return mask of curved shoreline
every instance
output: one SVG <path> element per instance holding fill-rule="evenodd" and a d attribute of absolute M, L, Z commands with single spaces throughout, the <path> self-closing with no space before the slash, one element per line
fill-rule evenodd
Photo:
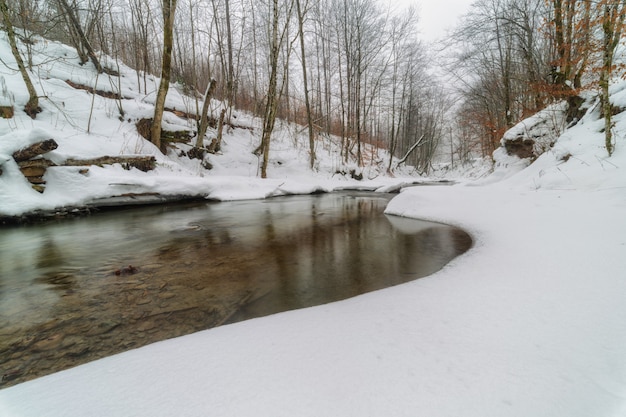
<path fill-rule="evenodd" d="M 131 194 L 115 195 L 94 200 L 84 204 L 59 207 L 53 209 L 29 211 L 21 214 L 13 215 L 0 214 L 0 227 L 5 226 L 31 224 L 71 217 L 88 215 L 102 211 L 163 204 L 172 204 L 199 201 L 223 201 L 206 195 L 199 195 L 177 194 L 169 195 L 157 193 L 143 193 L 139 194 Z M 406 188 L 423 186 L 454 185 L 455 181 L 445 180 L 429 180 L 417 181 L 404 182 L 388 187 L 383 187 L 364 184 L 356 184 L 345 186 L 339 186 L 327 191 L 319 189 L 306 193 L 295 193 L 287 195 L 308 195 L 337 192 L 355 191 L 387 193 L 396 194 Z M 284 195 L 264 197 L 270 198 Z"/>
<path fill-rule="evenodd" d="M 417 222 L 411 225 L 407 219 L 390 219 L 381 212 L 390 197 L 347 192 L 344 196 L 290 197 L 269 204 L 261 201 L 180 205 L 167 209 L 145 207 L 121 213 L 111 213 L 78 222 L 53 222 L 25 229 L 9 229 L 4 243 L 20 250 L 24 255 L 15 269 L 11 269 L 11 252 L 1 261 L 8 269 L 4 284 L 13 294 L 5 300 L 0 317 L 5 319 L 0 346 L 1 386 L 11 385 L 150 343 L 248 319 L 342 300 L 428 276 L 471 247 L 472 240 L 465 232 L 437 223 Z"/>

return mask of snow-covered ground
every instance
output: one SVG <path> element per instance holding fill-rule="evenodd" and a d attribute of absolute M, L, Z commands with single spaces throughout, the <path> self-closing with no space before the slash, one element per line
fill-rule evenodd
<path fill-rule="evenodd" d="M 110 59 L 105 61 L 109 67 L 119 70 L 120 77 L 96 73 L 91 63 L 79 67 L 76 51 L 64 45 L 41 39 L 33 47 L 33 60 L 38 78 L 34 78 L 43 111 L 33 120 L 22 111 L 28 96 L 19 72 L 0 66 L 0 105 L 14 105 L 15 118 L 0 121 L 0 216 L 13 216 L 36 210 L 51 211 L 65 207 L 97 205 L 113 196 L 157 194 L 164 196 L 197 196 L 220 200 L 234 200 L 349 188 L 373 190 L 419 180 L 411 175 L 412 168 L 404 166 L 396 170 L 397 179 L 384 175 L 388 162 L 388 152 L 365 146 L 364 155 L 366 166 L 360 169 L 354 162 L 346 164 L 340 160 L 338 139 L 318 137 L 315 170 L 309 170 L 308 135 L 302 127 L 279 121 L 272 139 L 267 181 L 259 179 L 260 159 L 251 152 L 260 144 L 261 120 L 243 112 L 234 112 L 232 123 L 235 127 L 226 127 L 220 155 L 207 155 L 206 161 L 214 167 L 210 170 L 203 168 L 199 160 L 180 155 L 190 149 L 192 145 L 181 144 L 164 155 L 137 133 L 136 122 L 143 118 L 151 118 L 158 80 L 150 76 L 146 92 L 133 70 Z M 45 193 L 41 194 L 31 189 L 11 156 L 13 152 L 45 139 L 55 139 L 59 148 L 46 154 L 46 158 L 59 165 L 48 168 L 44 178 L 47 182 Z M 152 154 L 157 160 L 157 168 L 146 173 L 136 169 L 124 170 L 119 164 L 100 167 L 92 166 L 86 174 L 82 167 L 62 165 L 68 159 L 90 159 L 105 156 L 131 156 Z M 195 111 L 196 101 L 181 94 L 179 86 L 173 85 L 168 94 L 166 107 L 187 113 Z M 195 121 L 179 117 L 170 111 L 164 114 L 164 126 L 169 131 L 196 130 Z M 15 65 L 4 34 L 0 31 L 0 60 L 11 65 Z M 116 100 L 89 93 L 72 85 L 120 95 L 122 99 Z M 352 169 L 364 176 L 364 181 L 356 181 L 348 174 Z M 212 113 L 218 115 L 222 103 L 213 101 Z M 205 140 L 206 146 L 217 133 L 210 128 Z"/>
<path fill-rule="evenodd" d="M 432 276 L 348 300 L 229 325 L 150 345 L 11 387 L 0 391 L 0 415 L 9 417 L 160 416 L 396 416 L 601 417 L 626 415 L 626 140 L 626 116 L 616 115 L 616 152 L 608 159 L 603 146 L 602 119 L 592 110 L 578 124 L 561 135 L 554 147 L 526 168 L 500 155 L 498 168 L 491 177 L 454 186 L 408 188 L 390 202 L 386 213 L 440 221 L 460 226 L 472 234 L 475 247 Z M 214 161 L 214 173 L 203 175 L 173 157 L 160 159 L 160 166 L 153 174 L 134 173 L 139 188 L 163 191 L 181 186 L 230 198 L 252 198 L 270 195 L 277 190 L 303 191 L 308 187 L 337 188 L 352 181 L 334 177 L 328 169 L 312 174 L 296 169 L 295 154 L 287 146 L 290 139 L 279 140 L 270 181 L 263 181 L 244 175 L 244 170 L 256 175 L 256 163 L 243 154 L 237 163 L 234 157 Z M 96 169 L 89 187 L 83 187 L 77 174 L 52 167 L 45 194 L 23 196 L 28 184 L 16 184 L 15 166 L 6 162 L 0 180 L 0 207 L 7 213 L 46 207 L 48 197 L 57 205 L 67 189 L 97 197 L 128 172 L 116 167 Z M 1 124 L 0 153 L 8 154 L 19 144 L 41 135 L 36 122 L 19 119 L 18 126 Z M 99 139 L 81 132 L 78 144 L 113 143 L 109 131 Z M 626 107 L 626 83 L 614 87 L 614 104 Z M 62 138 L 58 152 L 80 152 L 69 138 Z M 387 187 L 402 180 L 376 178 L 371 188 Z M 246 136 L 232 133 L 226 143 L 232 147 Z M 84 202 L 74 195 L 71 205 Z"/>

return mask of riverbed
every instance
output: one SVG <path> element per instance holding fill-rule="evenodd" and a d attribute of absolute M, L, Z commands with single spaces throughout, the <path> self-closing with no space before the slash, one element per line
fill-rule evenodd
<path fill-rule="evenodd" d="M 199 202 L 118 210 L 34 225 L 7 227 L 0 229 L 0 387 L 11 385 L 154 342 L 252 318 L 336 301 L 430 275 L 471 246 L 471 238 L 461 230 L 445 225 L 382 215 L 391 195 L 364 193 L 333 193 L 320 195 L 282 197 L 258 201 L 220 202 Z"/>

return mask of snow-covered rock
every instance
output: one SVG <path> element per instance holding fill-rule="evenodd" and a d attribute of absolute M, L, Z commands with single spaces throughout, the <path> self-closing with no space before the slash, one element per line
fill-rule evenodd
<path fill-rule="evenodd" d="M 533 160 L 551 148 L 565 128 L 567 112 L 569 106 L 566 101 L 561 101 L 547 107 L 543 110 L 528 118 L 521 121 L 510 129 L 506 131 L 501 140 L 501 145 L 506 152 L 506 156 L 516 156 L 522 159 L 529 159 Z M 493 155 L 497 163 L 503 161 L 503 156 L 501 152 Z"/>

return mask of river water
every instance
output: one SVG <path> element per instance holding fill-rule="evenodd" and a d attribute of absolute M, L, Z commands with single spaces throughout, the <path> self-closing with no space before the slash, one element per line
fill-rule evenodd
<path fill-rule="evenodd" d="M 0 228 L 0 388 L 8 386 L 146 344 L 225 324 L 284 311 L 332 302 L 430 275 L 471 246 L 471 239 L 464 231 L 444 225 L 383 215 L 383 211 L 391 196 L 360 193 L 283 197 L 259 201 L 190 203 L 109 211 L 90 216 L 26 226 Z"/>

